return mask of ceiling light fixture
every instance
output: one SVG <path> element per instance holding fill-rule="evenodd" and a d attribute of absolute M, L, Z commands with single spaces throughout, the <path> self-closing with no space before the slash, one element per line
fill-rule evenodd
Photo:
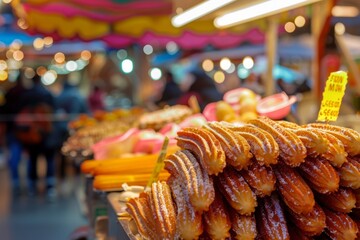
<path fill-rule="evenodd" d="M 236 1 L 234 0 L 207 0 L 191 8 L 190 8 L 175 16 L 171 19 L 171 22 L 174 27 L 180 27 L 212 12 L 230 3 Z"/>
<path fill-rule="evenodd" d="M 277 14 L 281 12 L 286 11 L 300 7 L 317 2 L 324 0 L 293 0 L 289 1 L 281 0 L 268 0 L 257 4 L 244 8 L 239 9 L 229 13 L 225 14 L 222 16 L 215 18 L 214 25 L 219 28 L 224 28 L 247 22 L 261 18 L 266 17 Z"/>

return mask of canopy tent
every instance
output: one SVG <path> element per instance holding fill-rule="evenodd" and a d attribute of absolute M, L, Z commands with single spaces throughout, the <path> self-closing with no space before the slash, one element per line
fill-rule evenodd
<path fill-rule="evenodd" d="M 90 41 L 96 39 L 103 40 L 110 47 L 119 48 L 128 46 L 135 43 L 140 45 L 151 44 L 155 46 L 163 46 L 170 41 L 174 41 L 183 49 L 199 49 L 209 45 L 219 48 L 228 48 L 237 46 L 245 42 L 256 44 L 263 43 L 265 39 L 264 32 L 267 23 L 263 20 L 252 23 L 224 30 L 217 29 L 213 24 L 213 20 L 205 18 L 190 23 L 183 27 L 176 28 L 171 25 L 171 16 L 173 12 L 173 2 L 168 0 L 104 0 L 100 1 L 94 0 L 69 0 L 65 1 L 53 0 L 17 0 L 12 3 L 16 13 L 21 20 L 22 26 L 29 34 L 39 34 L 52 37 L 56 40 L 64 39 Z M 285 21 L 294 13 L 289 12 L 280 20 Z M 278 32 L 283 32 L 281 25 Z"/>

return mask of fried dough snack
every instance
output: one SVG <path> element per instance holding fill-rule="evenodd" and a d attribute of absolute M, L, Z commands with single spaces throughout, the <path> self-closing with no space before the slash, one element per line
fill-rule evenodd
<path fill-rule="evenodd" d="M 311 129 L 312 132 L 323 137 L 328 140 L 328 147 L 327 152 L 324 153 L 320 155 L 322 157 L 328 160 L 332 166 L 336 167 L 341 167 L 343 163 L 347 161 L 346 156 L 347 158 L 348 154 L 345 150 L 345 148 L 342 142 L 337 138 L 330 133 L 320 129 L 317 129 L 313 128 L 315 129 Z"/>
<path fill-rule="evenodd" d="M 358 229 L 357 224 L 347 215 L 343 213 L 335 212 L 325 209 L 323 209 L 326 215 L 326 225 L 325 232 L 331 239 L 342 240 L 352 240 L 356 239 L 358 231 Z"/>
<path fill-rule="evenodd" d="M 290 220 L 306 235 L 309 236 L 320 235 L 326 226 L 326 217 L 324 212 L 321 207 L 317 204 L 315 204 L 312 211 L 308 213 L 304 214 L 298 214 L 294 212 L 290 209 L 288 209 L 289 215 Z"/>
<path fill-rule="evenodd" d="M 235 170 L 229 167 L 224 169 L 223 173 L 219 174 L 217 184 L 218 188 L 226 199 L 229 204 L 242 215 L 250 215 L 254 212 L 257 205 L 256 197 L 242 176 Z"/>
<path fill-rule="evenodd" d="M 207 172 L 210 175 L 216 175 L 221 172 L 222 172 L 226 164 L 225 159 L 225 154 L 222 148 L 220 143 L 210 131 L 205 129 L 195 128 L 186 128 L 178 131 L 177 144 L 180 148 L 190 150 L 197 158 L 202 166 Z"/>
<path fill-rule="evenodd" d="M 268 166 L 271 164 L 276 164 L 278 160 L 279 152 L 279 147 L 272 135 L 265 131 L 252 125 L 238 126 L 227 124 L 226 123 L 226 127 L 240 135 L 245 138 L 248 142 L 250 146 L 250 150 L 260 165 L 264 165 Z"/>
<path fill-rule="evenodd" d="M 242 169 L 241 174 L 257 196 L 262 197 L 270 195 L 275 189 L 276 178 L 274 173 L 271 167 L 268 167 L 262 166 L 258 163 L 257 162 L 253 162 L 253 164 L 249 166 L 247 170 L 243 170 Z"/>
<path fill-rule="evenodd" d="M 356 203 L 356 197 L 352 190 L 353 189 L 341 188 L 338 191 L 330 194 L 320 194 L 316 195 L 316 199 L 324 206 L 334 211 L 340 212 L 347 213 L 351 212 L 354 207 L 355 209 Z"/>
<path fill-rule="evenodd" d="M 290 122 L 286 121 L 277 121 L 280 125 L 291 131 L 297 135 L 305 146 L 307 150 L 307 155 L 316 156 L 317 156 L 326 152 L 327 152 L 328 148 L 329 140 L 323 137 L 322 135 L 315 133 L 308 129 L 300 127 L 300 126 L 295 123 Z"/>
<path fill-rule="evenodd" d="M 238 170 L 245 168 L 250 164 L 250 159 L 252 158 L 252 154 L 250 152 L 250 147 L 248 143 L 245 138 L 238 134 L 224 127 L 219 123 L 215 122 L 211 122 L 203 126 L 208 130 L 218 139 L 225 153 L 227 163 L 231 165 Z"/>
<path fill-rule="evenodd" d="M 355 156 L 359 154 L 360 154 L 360 133 L 352 129 L 339 126 L 329 125 L 330 124 L 314 123 L 310 123 L 312 124 L 307 124 L 308 127 L 320 129 L 324 130 L 330 133 L 340 140 L 343 143 L 346 150 L 350 156 Z"/>
<path fill-rule="evenodd" d="M 310 187 L 314 190 L 320 193 L 324 194 L 334 192 L 338 190 L 339 186 L 340 179 L 338 174 L 328 161 L 320 158 L 316 158 L 308 157 L 305 162 L 301 164 L 299 168 L 301 174 L 307 182 Z"/>
<path fill-rule="evenodd" d="M 176 228 L 176 216 L 171 194 L 170 188 L 166 182 L 154 182 L 151 187 L 150 198 L 150 204 L 153 215 L 152 221 L 154 221 L 155 225 L 156 232 L 159 239 L 166 239 L 171 240 L 175 238 Z"/>
<path fill-rule="evenodd" d="M 189 196 L 190 203 L 193 205 L 196 210 L 200 212 L 207 211 L 210 205 L 215 197 L 215 192 L 212 178 L 208 175 L 206 171 L 202 168 L 192 153 L 187 150 L 181 150 L 167 157 L 168 158 L 164 161 L 166 170 L 181 183 L 182 187 L 185 188 Z"/>
<path fill-rule="evenodd" d="M 287 223 L 285 217 L 284 211 L 280 204 L 280 201 L 276 193 L 274 193 L 270 196 L 268 196 L 261 199 L 258 208 L 256 212 L 256 219 L 260 238 L 266 240 L 274 240 L 272 239 L 282 240 L 284 239 L 289 240 L 290 238 L 287 227 Z"/>
<path fill-rule="evenodd" d="M 234 211 L 229 211 L 232 225 L 232 230 L 235 234 L 235 239 L 240 240 L 248 240 L 255 239 L 257 235 L 256 222 L 255 216 L 254 215 L 250 216 L 245 216 L 238 213 Z"/>
<path fill-rule="evenodd" d="M 293 224 L 289 224 L 288 227 L 288 229 L 290 237 L 291 240 L 311 240 L 314 238 L 305 235 L 301 230 L 294 225 Z"/>
<path fill-rule="evenodd" d="M 251 120 L 248 122 L 266 131 L 271 134 L 279 145 L 280 152 L 280 156 L 285 163 L 290 166 L 294 167 L 298 166 L 305 161 L 306 153 L 306 149 L 304 145 L 300 139 L 292 132 L 281 126 L 281 125 L 270 119 L 262 116 L 257 119 Z"/>
<path fill-rule="evenodd" d="M 171 188 L 173 197 L 177 211 L 177 224 L 176 228 L 177 234 L 181 239 L 188 240 L 198 239 L 201 234 L 202 234 L 203 230 L 202 217 L 202 213 L 196 212 L 194 208 L 190 203 L 189 197 L 186 190 L 182 188 L 180 184 L 176 179 L 172 177 L 168 181 Z"/>
<path fill-rule="evenodd" d="M 126 205 L 127 207 L 126 211 L 130 214 L 135 223 L 140 234 L 146 239 L 158 239 L 157 234 L 155 230 L 155 224 L 153 220 L 153 216 L 148 199 L 150 199 L 145 195 L 147 194 L 141 194 L 139 198 L 131 199 L 128 201 Z"/>
<path fill-rule="evenodd" d="M 360 189 L 353 190 L 354 193 L 356 198 L 356 208 L 360 209 Z"/>
<path fill-rule="evenodd" d="M 205 229 L 207 233 L 211 239 L 225 239 L 229 237 L 230 237 L 231 222 L 229 216 L 228 212 L 222 199 L 220 194 L 216 193 L 215 199 L 209 208 L 209 211 L 205 212 L 204 213 L 204 223 Z"/>
<path fill-rule="evenodd" d="M 340 178 L 340 185 L 345 187 L 349 187 L 353 189 L 357 189 L 360 188 L 360 163 L 352 158 L 347 158 L 348 161 L 343 164 L 338 170 L 338 171 Z"/>
<path fill-rule="evenodd" d="M 310 188 L 305 182 L 300 175 L 296 170 L 284 164 L 279 164 L 273 168 L 277 179 L 277 188 L 283 199 L 285 203 L 290 209 L 296 213 L 301 214 L 305 214 L 311 212 L 315 203 L 314 197 L 313 193 Z"/>

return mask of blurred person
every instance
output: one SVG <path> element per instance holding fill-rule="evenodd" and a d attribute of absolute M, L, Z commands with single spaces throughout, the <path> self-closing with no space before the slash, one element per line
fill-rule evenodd
<path fill-rule="evenodd" d="M 201 110 L 203 110 L 205 106 L 209 103 L 218 101 L 222 100 L 223 95 L 219 92 L 212 78 L 208 76 L 205 72 L 198 68 L 190 71 L 187 76 L 187 81 L 191 82 L 189 87 L 186 93 L 179 99 L 179 103 L 182 104 L 187 105 L 189 100 L 191 96 L 195 96 L 199 103 Z"/>
<path fill-rule="evenodd" d="M 183 93 L 178 84 L 174 81 L 174 77 L 172 73 L 170 71 L 166 71 L 164 75 L 165 77 L 165 85 L 163 89 L 161 97 L 157 102 L 158 104 L 163 105 L 171 105 L 169 106 L 176 105 L 178 101 L 178 100 L 182 95 Z"/>
<path fill-rule="evenodd" d="M 264 89 L 263 85 L 262 85 L 260 80 L 262 80 L 254 73 L 250 73 L 248 77 L 244 80 L 244 83 L 240 86 L 243 88 L 247 88 L 251 90 L 257 94 L 261 96 L 265 95 L 264 94 Z"/>
<path fill-rule="evenodd" d="M 104 98 L 104 94 L 100 87 L 96 85 L 97 86 L 94 86 L 91 92 L 88 97 L 88 102 L 91 112 L 101 111 L 105 110 Z"/>
<path fill-rule="evenodd" d="M 77 118 L 81 114 L 90 114 L 89 108 L 85 97 L 81 95 L 81 94 L 77 86 L 69 81 L 65 76 L 61 76 L 58 80 L 62 81 L 62 89 L 59 95 L 57 95 L 55 99 L 56 113 L 59 119 L 55 122 L 54 129 L 55 140 L 54 144 L 59 153 L 63 144 L 69 136 L 68 126 L 69 122 Z M 60 164 L 59 174 L 62 180 L 65 176 L 65 172 L 66 160 L 64 156 L 60 153 Z"/>
<path fill-rule="evenodd" d="M 55 168 L 54 164 L 55 150 L 51 140 L 53 133 L 53 124 L 51 116 L 54 112 L 55 106 L 55 97 L 42 85 L 40 76 L 36 74 L 32 79 L 33 83 L 32 87 L 24 93 L 20 100 L 20 110 L 15 119 L 16 129 L 16 136 L 22 143 L 29 155 L 28 182 L 28 191 L 30 195 L 36 194 L 37 190 L 38 175 L 37 170 L 37 164 L 39 156 L 42 155 L 46 158 L 46 191 L 49 197 L 56 195 L 55 186 Z"/>
<path fill-rule="evenodd" d="M 19 169 L 19 165 L 21 161 L 22 153 L 23 148 L 21 142 L 17 139 L 15 129 L 14 123 L 15 119 L 15 115 L 19 112 L 21 107 L 19 99 L 23 96 L 26 91 L 26 89 L 23 84 L 22 80 L 23 74 L 20 72 L 17 78 L 15 85 L 6 92 L 4 97 L 5 103 L 0 109 L 1 113 L 4 117 L 6 121 L 5 127 L 6 139 L 6 143 L 9 153 L 7 162 L 10 169 L 13 191 L 16 194 L 20 193 L 20 184 Z"/>

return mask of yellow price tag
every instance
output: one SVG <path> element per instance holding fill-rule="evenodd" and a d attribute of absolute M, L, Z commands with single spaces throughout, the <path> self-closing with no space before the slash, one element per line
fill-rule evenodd
<path fill-rule="evenodd" d="M 339 111 L 342 101 L 343 95 L 344 97 L 348 77 L 346 72 L 340 71 L 336 72 L 332 72 L 326 82 L 325 89 L 323 93 L 323 97 L 318 115 L 318 121 L 336 121 L 339 113 Z"/>

